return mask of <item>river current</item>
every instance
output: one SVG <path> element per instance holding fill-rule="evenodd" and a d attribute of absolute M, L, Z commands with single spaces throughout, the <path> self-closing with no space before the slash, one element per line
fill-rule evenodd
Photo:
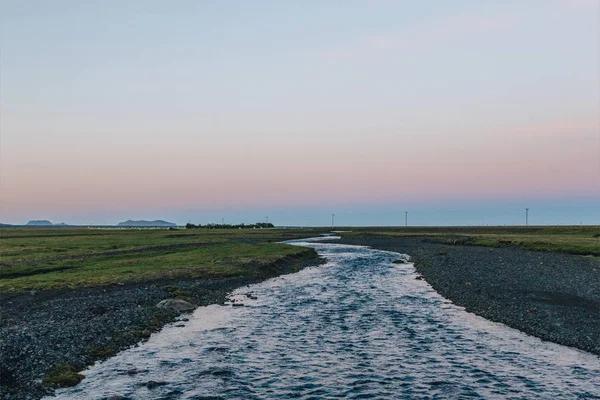
<path fill-rule="evenodd" d="M 334 244 L 321 240 L 289 241 L 291 244 L 313 247 L 328 260 L 326 264 L 236 290 L 231 296 L 232 304 L 244 303 L 243 307 L 216 305 L 199 308 L 186 320 L 171 324 L 139 346 L 125 351 L 84 371 L 85 378 L 79 386 L 57 392 L 58 399 L 99 399 L 117 395 L 133 399 L 426 399 L 489 398 L 524 399 L 600 399 L 600 357 L 574 349 L 546 342 L 474 315 L 444 299 L 416 274 L 412 264 L 394 264 L 402 255 L 363 247 Z"/>

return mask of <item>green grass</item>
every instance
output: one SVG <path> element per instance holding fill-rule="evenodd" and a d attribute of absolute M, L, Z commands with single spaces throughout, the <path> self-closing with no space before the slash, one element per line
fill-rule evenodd
<path fill-rule="evenodd" d="M 600 226 L 565 226 L 563 227 L 426 227 L 392 228 L 353 228 L 351 232 L 342 234 L 348 236 L 352 235 L 371 234 L 398 236 L 428 236 L 430 240 L 443 243 L 469 245 L 476 245 L 494 247 L 517 246 L 525 250 L 559 252 L 572 254 L 600 256 Z"/>
<path fill-rule="evenodd" d="M 66 365 L 61 365 L 54 368 L 48 373 L 43 377 L 43 381 L 44 385 L 53 388 L 58 388 L 71 387 L 77 385 L 80 381 L 84 379 L 83 375 L 78 373 L 78 369 L 70 365 L 64 364 Z"/>
<path fill-rule="evenodd" d="M 142 247 L 186 243 L 208 242 L 213 243 L 217 242 L 221 243 L 237 239 L 264 240 L 283 240 L 301 237 L 312 234 L 308 229 L 302 230 L 253 229 L 241 230 L 189 230 L 179 229 L 175 230 L 157 229 L 93 229 L 77 228 L 73 229 L 31 228 L 20 229 L 16 228 L 0 228 L 0 263 L 7 264 L 18 262 L 30 263 L 36 261 L 67 255 L 87 254 L 115 250 L 127 250 Z"/>
<path fill-rule="evenodd" d="M 315 236 L 323 229 L 186 230 L 147 229 L 17 228 L 1 228 L 0 233 L 0 292 L 88 287 L 169 278 L 187 277 L 202 278 L 248 275 L 256 273 L 257 266 L 267 264 L 291 255 L 300 257 L 307 254 L 307 249 L 275 243 L 287 239 Z M 428 236 L 431 241 L 496 247 L 505 246 L 518 246 L 526 250 L 549 251 L 600 256 L 600 227 L 422 227 L 418 228 L 344 228 L 353 231 L 342 235 L 372 234 L 398 236 Z"/>
<path fill-rule="evenodd" d="M 158 279 L 184 277 L 204 278 L 249 275 L 255 273 L 257 265 L 269 264 L 285 257 L 307 255 L 307 249 L 273 242 L 302 237 L 313 236 L 317 233 L 310 230 L 284 230 L 270 229 L 248 230 L 173 230 L 151 229 L 129 230 L 67 229 L 27 229 L 3 228 L 0 232 L 0 291 L 4 292 L 87 287 Z"/>

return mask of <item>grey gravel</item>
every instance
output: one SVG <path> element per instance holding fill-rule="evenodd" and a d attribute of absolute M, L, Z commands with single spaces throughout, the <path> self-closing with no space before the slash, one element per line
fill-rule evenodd
<path fill-rule="evenodd" d="M 436 291 L 456 304 L 465 307 L 467 311 L 504 324 L 545 340 L 569 346 L 600 355 L 600 260 L 596 258 L 550 252 L 524 251 L 517 247 L 492 248 L 488 247 L 431 243 L 422 237 L 394 237 L 375 235 L 363 235 L 356 237 L 348 237 L 338 241 L 345 244 L 366 245 L 377 249 L 405 253 L 412 257 L 417 271 Z"/>
<path fill-rule="evenodd" d="M 291 256 L 280 262 L 268 265 L 256 265 L 252 276 L 214 279 L 191 279 L 165 280 L 132 284 L 120 284 L 102 287 L 74 290 L 55 290 L 0 295 L 0 399 L 38 399 L 47 394 L 51 394 L 52 390 L 43 386 L 42 379 L 47 372 L 58 365 L 69 364 L 80 370 L 98 360 L 107 358 L 148 338 L 152 332 L 158 330 L 167 323 L 176 321 L 176 314 L 155 307 L 161 300 L 172 298 L 174 286 L 184 293 L 197 305 L 223 304 L 228 293 L 237 288 L 279 275 L 292 272 L 306 266 L 324 262 L 314 254 L 314 258 L 295 258 Z"/>

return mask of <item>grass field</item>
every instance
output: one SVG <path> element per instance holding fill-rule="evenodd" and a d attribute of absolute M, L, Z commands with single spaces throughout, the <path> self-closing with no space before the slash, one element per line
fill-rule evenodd
<path fill-rule="evenodd" d="M 308 229 L 297 230 L 281 229 L 213 230 L 124 229 L 44 228 L 2 228 L 0 232 L 0 291 L 7 292 L 85 287 L 163 278 L 190 277 L 221 277 L 251 274 L 253 265 L 270 263 L 289 256 L 300 256 L 307 253 L 307 249 L 273 242 L 315 235 L 319 232 Z"/>
<path fill-rule="evenodd" d="M 352 228 L 350 232 L 343 233 L 343 235 L 351 235 L 372 234 L 398 236 L 428 236 L 430 241 L 460 245 L 477 245 L 494 247 L 517 246 L 526 250 L 562 252 L 572 254 L 600 256 L 600 226 L 564 226 L 562 227 L 405 227 L 383 228 Z"/>
<path fill-rule="evenodd" d="M 318 235 L 325 228 L 305 229 L 191 230 L 146 229 L 26 228 L 2 228 L 0 232 L 0 292 L 87 287 L 166 278 L 189 277 L 224 277 L 251 274 L 254 266 L 273 262 L 288 256 L 302 256 L 308 249 L 275 243 L 284 240 Z M 460 245 L 503 246 L 518 246 L 524 250 L 553 251 L 574 254 L 600 256 L 600 227 L 442 227 L 346 228 L 351 231 L 341 235 L 356 235 L 369 234 L 399 236 L 427 236 L 430 241 Z"/>

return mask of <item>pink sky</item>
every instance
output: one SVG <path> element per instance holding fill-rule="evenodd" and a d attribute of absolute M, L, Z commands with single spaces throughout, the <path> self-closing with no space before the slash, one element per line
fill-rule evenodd
<path fill-rule="evenodd" d="M 346 5 L 307 3 L 294 8 L 257 3 L 234 16 L 219 4 L 172 7 L 145 4 L 142 8 L 103 9 L 87 3 L 77 8 L 5 2 L 0 38 L 3 51 L 0 138 L 0 222 L 17 222 L 35 217 L 80 215 L 138 209 L 166 210 L 280 207 L 298 208 L 314 206 L 443 203 L 449 201 L 540 199 L 600 199 L 600 3 L 585 0 L 481 3 L 466 1 L 440 2 L 435 11 L 417 2 L 358 2 Z M 135 30 L 128 21 L 137 20 Z"/>
<path fill-rule="evenodd" d="M 209 208 L 290 204 L 294 207 L 328 202 L 365 204 L 397 200 L 416 202 L 421 199 L 508 198 L 519 196 L 549 197 L 570 196 L 600 196 L 600 173 L 598 125 L 583 121 L 531 126 L 520 126 L 506 132 L 496 131 L 447 135 L 390 135 L 366 134 L 339 141 L 323 138 L 316 143 L 295 139 L 261 141 L 250 138 L 241 146 L 233 146 L 225 140 L 215 142 L 208 153 L 202 153 L 203 141 L 201 137 L 190 141 L 186 147 L 179 149 L 176 144 L 145 143 L 143 152 L 132 151 L 127 147 L 112 147 L 108 144 L 73 143 L 74 152 L 66 148 L 59 154 L 46 152 L 45 144 L 33 145 L 26 154 L 3 156 L 2 207 L 23 216 L 33 209 L 50 212 L 68 207 L 79 211 L 118 206 L 133 208 L 137 205 L 149 206 L 186 207 L 201 205 Z"/>

